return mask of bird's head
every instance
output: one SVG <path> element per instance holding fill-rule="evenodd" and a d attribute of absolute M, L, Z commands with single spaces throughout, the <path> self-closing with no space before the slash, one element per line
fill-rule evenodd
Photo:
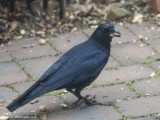
<path fill-rule="evenodd" d="M 111 24 L 103 23 L 105 24 L 100 24 L 91 36 L 89 40 L 93 41 L 97 41 L 95 42 L 101 44 L 101 45 L 106 47 L 107 46 L 109 45 L 109 47 L 113 37 L 120 37 L 121 35 L 121 33 L 117 30 L 115 30 L 114 26 Z"/>
<path fill-rule="evenodd" d="M 96 30 L 98 31 L 103 35 L 104 35 L 109 38 L 116 37 L 120 37 L 121 35 L 121 33 L 117 30 L 116 30 L 112 24 L 103 23 L 105 24 L 100 24 Z"/>

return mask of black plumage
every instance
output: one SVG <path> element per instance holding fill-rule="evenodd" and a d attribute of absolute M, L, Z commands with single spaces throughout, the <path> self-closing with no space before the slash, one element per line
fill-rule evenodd
<path fill-rule="evenodd" d="M 19 97 L 12 102 L 11 104 L 7 106 L 8 110 L 13 111 L 29 102 L 30 101 L 43 94 L 50 92 L 54 90 L 58 90 L 64 88 L 65 88 L 70 92 L 74 94 L 78 99 L 78 101 L 82 99 L 87 103 L 85 104 L 94 104 L 93 102 L 88 100 L 80 94 L 81 90 L 85 87 L 87 86 L 95 80 L 102 70 L 103 68 L 106 64 L 109 58 L 110 54 L 110 44 L 112 40 L 112 37 L 117 36 L 115 37 L 120 37 L 120 33 L 114 29 L 114 26 L 110 24 L 104 24 L 98 25 L 98 27 L 91 36 L 88 40 L 74 47 L 67 52 L 44 73 L 39 79 L 36 83 L 35 83 Z"/>

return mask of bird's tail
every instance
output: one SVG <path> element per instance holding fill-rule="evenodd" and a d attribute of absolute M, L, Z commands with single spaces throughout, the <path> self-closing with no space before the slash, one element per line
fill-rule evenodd
<path fill-rule="evenodd" d="M 7 106 L 7 109 L 12 112 L 13 111 L 14 111 L 18 108 L 24 105 L 37 97 L 41 95 L 46 93 L 46 91 L 43 86 L 39 86 L 39 83 L 36 83 L 34 84 L 26 91 L 19 97 L 15 99 L 12 103 Z"/>

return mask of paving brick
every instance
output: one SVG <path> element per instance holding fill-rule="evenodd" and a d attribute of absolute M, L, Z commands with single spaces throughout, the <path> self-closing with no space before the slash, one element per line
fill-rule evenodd
<path fill-rule="evenodd" d="M 144 65 L 133 65 L 131 66 L 121 67 L 116 70 L 103 70 L 99 76 L 92 84 L 95 85 L 101 85 L 115 83 L 125 82 L 138 79 L 142 78 L 146 78 L 149 77 L 152 72 L 152 70 Z"/>
<path fill-rule="evenodd" d="M 131 118 L 140 116 L 144 116 L 152 114 L 159 113 L 160 111 L 160 105 L 159 100 L 160 102 L 160 96 L 155 96 L 153 97 L 142 98 L 136 99 L 128 100 L 117 103 L 116 104 L 116 105 L 118 108 L 126 117 Z"/>
<path fill-rule="evenodd" d="M 11 100 L 11 99 L 15 98 L 18 94 L 14 92 L 9 88 L 5 87 L 0 87 L 0 102 L 5 101 Z"/>
<path fill-rule="evenodd" d="M 70 33 L 58 36 L 59 37 L 52 38 L 48 41 L 51 42 L 54 47 L 59 51 L 63 53 L 64 53 L 68 50 L 74 46 L 87 40 L 88 39 L 85 34 L 84 34 L 81 32 L 74 32 Z"/>
<path fill-rule="evenodd" d="M 151 79 L 137 82 L 132 85 L 135 89 L 137 91 L 142 95 L 153 95 L 160 94 L 160 89 L 159 85 L 160 87 L 160 82 L 159 78 L 154 78 L 156 79 Z"/>
<path fill-rule="evenodd" d="M 40 58 L 28 60 L 23 60 L 19 62 L 23 67 L 24 65 L 24 69 L 34 78 L 38 79 L 51 65 L 58 60 L 59 57 L 52 57 L 48 56 L 46 57 Z"/>
<path fill-rule="evenodd" d="M 116 38 L 118 37 L 113 38 L 112 43 L 112 45 L 121 44 L 129 42 L 133 42 L 132 41 L 137 39 L 138 38 L 134 35 L 132 34 L 134 33 L 132 33 L 128 30 L 122 26 L 115 26 L 115 30 L 116 29 L 121 32 L 121 37 Z"/>
<path fill-rule="evenodd" d="M 123 118 L 112 108 L 114 107 L 104 106 L 89 106 L 91 107 L 87 107 L 83 109 L 76 109 L 61 111 L 53 113 L 50 113 L 47 118 L 47 120 L 54 120 L 52 119 L 57 120 L 119 120 Z"/>
<path fill-rule="evenodd" d="M 128 120 L 160 120 L 160 117 L 156 116 L 150 116 L 146 117 L 144 117 L 132 118 Z"/>
<path fill-rule="evenodd" d="M 148 37 L 150 41 L 151 40 L 152 41 L 154 39 L 160 38 L 160 36 L 159 32 L 156 28 L 155 26 L 151 25 L 148 24 L 150 23 L 146 23 L 132 24 L 128 23 L 124 25 L 126 26 L 126 27 L 134 33 L 139 36 L 139 35 L 143 35 L 144 37 Z M 154 27 L 156 29 L 151 29 Z"/>
<path fill-rule="evenodd" d="M 95 30 L 96 29 L 92 29 L 88 28 L 90 29 L 86 29 L 82 31 L 82 32 L 88 36 L 89 37 L 92 35 Z"/>
<path fill-rule="evenodd" d="M 92 97 L 96 95 L 96 97 L 97 101 L 102 103 L 106 103 L 113 100 L 120 101 L 118 100 L 128 99 L 135 98 L 136 96 L 134 92 L 133 92 L 127 87 L 123 85 L 113 85 L 115 86 L 111 86 L 103 87 L 95 88 L 87 90 L 83 90 L 81 93 L 81 95 L 85 97 L 87 95 L 91 95 Z M 77 100 L 77 96 L 76 98 L 72 93 L 68 93 L 63 96 L 63 97 L 66 102 L 70 104 L 71 104 Z"/>
<path fill-rule="evenodd" d="M 35 113 L 39 114 L 43 114 L 45 112 L 41 112 L 39 109 L 39 106 L 44 105 L 46 108 L 46 112 L 50 112 L 57 111 L 63 109 L 61 106 L 62 103 L 64 103 L 60 101 L 59 98 L 58 98 L 54 96 L 43 96 L 35 99 L 40 101 L 39 102 L 32 104 L 28 103 L 22 107 L 21 107 L 15 111 L 11 113 L 10 118 L 14 118 L 19 117 L 21 118 L 26 117 L 31 117 L 35 116 Z M 5 103 L 3 108 L 0 110 L 2 110 L 1 114 L 4 115 L 5 115 L 5 113 L 9 112 L 5 107 L 10 103 Z M 56 103 L 53 103 L 54 102 Z"/>
<path fill-rule="evenodd" d="M 155 53 L 152 49 L 148 47 L 144 44 L 140 42 L 141 43 L 136 43 L 122 44 L 117 46 L 113 46 L 111 51 L 111 55 L 118 60 L 123 64 L 126 65 L 130 64 L 144 62 L 142 61 L 152 60 L 156 58 L 157 58 L 156 54 L 153 55 L 153 53 Z M 145 45 L 142 47 L 140 47 L 140 45 Z"/>
<path fill-rule="evenodd" d="M 6 63 L 0 63 L 0 85 L 4 85 L 13 83 L 18 82 L 22 82 L 28 79 L 27 78 L 27 77 L 21 69 L 16 65 L 12 62 L 8 62 Z"/>
<path fill-rule="evenodd" d="M 17 92 L 21 93 L 20 94 L 24 93 L 24 91 L 26 91 L 30 86 L 31 88 L 31 84 L 32 85 L 36 82 L 27 82 L 23 83 L 20 83 L 13 85 Z"/>
<path fill-rule="evenodd" d="M 2 50 L 4 49 L 0 48 L 0 62 L 12 61 L 10 60 L 12 60 L 10 56 L 4 51 Z"/>
<path fill-rule="evenodd" d="M 28 58 L 37 57 L 50 55 L 54 55 L 57 53 L 47 44 L 43 45 L 39 45 L 39 41 L 32 38 L 28 38 L 26 39 L 18 40 L 14 40 L 11 45 L 6 45 L 6 49 L 13 55 L 11 56 L 18 58 L 16 59 L 21 59 Z M 27 46 L 26 47 L 26 48 L 23 47 Z"/>
<path fill-rule="evenodd" d="M 160 61 L 157 61 L 150 63 L 151 65 L 152 66 L 160 73 Z"/>
<path fill-rule="evenodd" d="M 31 84 L 32 85 L 36 82 L 26 82 L 24 83 L 20 83 L 13 85 L 16 90 L 21 94 L 25 92 L 30 86 L 31 88 Z M 64 91 L 64 89 L 60 90 L 58 90 L 56 91 L 50 92 L 50 94 L 55 93 L 63 93 Z M 47 94 L 48 94 L 48 93 L 47 92 Z"/>
<path fill-rule="evenodd" d="M 148 40 L 147 42 L 158 52 L 160 52 L 160 46 L 159 48 L 160 40 L 160 39 L 154 39 L 152 40 Z"/>
<path fill-rule="evenodd" d="M 111 57 L 110 57 L 108 61 L 108 62 L 105 67 L 106 69 L 111 68 L 117 67 L 120 66 L 118 62 L 116 61 Z"/>

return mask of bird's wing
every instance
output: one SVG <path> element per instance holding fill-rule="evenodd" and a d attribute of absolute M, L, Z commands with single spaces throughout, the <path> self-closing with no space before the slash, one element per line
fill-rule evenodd
<path fill-rule="evenodd" d="M 54 74 L 55 73 L 64 65 L 65 65 L 65 64 L 67 61 L 67 59 L 63 56 L 49 68 L 39 79 L 38 81 L 42 81 L 49 77 L 49 76 Z"/>
<path fill-rule="evenodd" d="M 83 58 L 79 60 L 79 63 L 74 65 L 75 64 L 71 65 L 66 64 L 62 67 L 55 73 L 51 75 L 46 79 L 42 80 L 40 85 L 43 86 L 52 86 L 52 89 L 55 89 L 65 87 L 69 85 L 75 84 L 82 81 L 94 76 L 98 75 L 102 69 L 105 65 L 108 59 L 108 57 L 106 57 L 106 55 L 99 53 L 95 53 L 97 52 L 93 53 L 83 57 Z"/>

